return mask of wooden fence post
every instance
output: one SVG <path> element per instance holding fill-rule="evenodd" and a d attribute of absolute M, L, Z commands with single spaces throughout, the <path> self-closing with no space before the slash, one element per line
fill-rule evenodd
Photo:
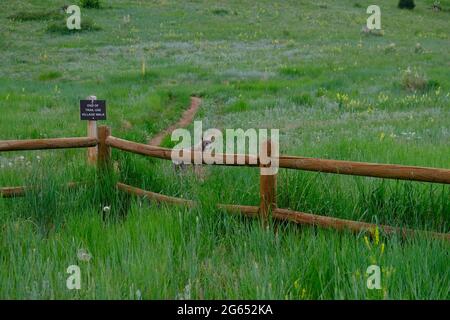
<path fill-rule="evenodd" d="M 98 133 L 98 144 L 97 167 L 97 182 L 96 187 L 98 198 L 101 204 L 102 210 L 102 218 L 106 219 L 110 209 L 112 205 L 112 201 L 114 194 L 115 183 L 114 182 L 111 175 L 112 171 L 111 152 L 111 147 L 106 144 L 106 139 L 110 136 L 111 132 L 110 127 L 103 125 L 98 127 L 97 135 Z"/>
<path fill-rule="evenodd" d="M 106 143 L 106 139 L 111 135 L 111 131 L 110 127 L 103 125 L 98 127 L 97 133 L 98 139 L 98 147 L 97 164 L 100 170 L 101 169 L 109 169 L 111 165 L 111 148 Z"/>
<path fill-rule="evenodd" d="M 264 226 L 267 226 L 268 219 L 272 212 L 277 206 L 276 197 L 276 186 L 277 174 L 267 175 L 267 171 L 263 173 L 264 168 L 268 168 L 272 164 L 260 164 L 260 201 L 259 214 L 262 220 Z M 267 156 L 271 157 L 272 151 L 272 140 L 268 140 L 260 147 L 263 148 L 265 143 L 267 150 Z"/>
<path fill-rule="evenodd" d="M 98 140 L 97 121 L 88 120 L 87 123 L 87 136 L 90 137 L 97 138 Z M 91 147 L 87 149 L 88 163 L 93 165 L 97 163 L 98 152 L 98 148 L 96 145 L 95 147 Z M 96 100 L 97 98 L 98 97 L 92 95 L 86 98 L 88 100 Z"/>

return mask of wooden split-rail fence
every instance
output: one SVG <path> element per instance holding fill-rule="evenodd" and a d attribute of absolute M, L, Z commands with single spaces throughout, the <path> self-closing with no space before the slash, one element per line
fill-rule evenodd
<path fill-rule="evenodd" d="M 366 231 L 372 233 L 377 227 L 387 234 L 397 233 L 403 236 L 422 234 L 444 239 L 450 240 L 450 233 L 428 232 L 404 228 L 341 219 L 296 211 L 288 209 L 278 208 L 276 198 L 277 186 L 277 174 L 271 175 L 260 174 L 260 202 L 258 206 L 230 204 L 217 204 L 217 208 L 234 213 L 239 213 L 253 217 L 260 217 L 264 225 L 270 218 L 320 227 L 342 230 L 346 229 L 357 233 Z M 122 139 L 112 136 L 110 128 L 106 126 L 98 126 L 97 135 L 87 137 L 25 140 L 0 140 L 0 152 L 28 150 L 76 148 L 89 148 L 89 163 L 95 158 L 99 169 L 111 170 L 111 148 L 133 153 L 167 160 L 171 160 L 172 149 L 138 143 Z M 279 168 L 284 168 L 338 174 L 425 182 L 446 184 L 450 184 L 450 169 L 370 163 L 312 158 L 280 155 L 279 160 Z M 198 204 L 194 201 L 169 196 L 145 190 L 119 182 L 117 186 L 118 190 L 159 202 L 168 203 L 190 207 L 194 207 Z M 264 169 L 257 156 L 244 155 L 245 163 L 237 163 L 238 155 L 218 154 L 216 158 L 223 157 L 222 165 L 216 163 L 212 165 L 239 166 L 252 166 Z M 24 195 L 28 187 L 7 187 L 0 189 L 0 197 L 15 197 Z M 231 157 L 237 160 L 230 164 L 225 160 Z M 192 151 L 190 155 L 193 163 L 196 151 Z M 267 140 L 267 149 L 271 150 L 271 142 Z M 79 184 L 71 182 L 68 186 L 74 187 Z M 91 151 L 96 149 L 96 155 Z M 207 164 L 203 156 L 203 163 Z"/>

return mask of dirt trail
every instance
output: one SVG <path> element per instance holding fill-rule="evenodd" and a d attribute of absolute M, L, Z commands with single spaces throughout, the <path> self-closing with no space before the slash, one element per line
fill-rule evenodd
<path fill-rule="evenodd" d="M 171 134 L 174 130 L 178 128 L 182 128 L 186 127 L 193 121 L 194 117 L 198 110 L 202 101 L 199 97 L 191 97 L 191 103 L 189 108 L 183 114 L 180 120 L 159 133 L 148 142 L 149 145 L 159 146 L 166 135 Z"/>

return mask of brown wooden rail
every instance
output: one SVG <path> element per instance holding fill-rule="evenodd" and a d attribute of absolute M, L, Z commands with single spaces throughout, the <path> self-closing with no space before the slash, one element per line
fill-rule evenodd
<path fill-rule="evenodd" d="M 450 184 L 450 170 L 446 169 L 398 165 L 369 163 L 349 161 L 320 159 L 303 157 L 287 156 L 279 156 L 279 167 L 337 174 L 362 176 L 416 181 L 437 183 Z M 171 160 L 171 149 L 153 146 L 129 141 L 110 136 L 106 140 L 106 144 L 112 147 L 122 150 L 138 154 L 145 155 L 162 159 Z M 259 166 L 259 159 L 256 157 L 241 155 L 245 160 L 244 166 Z M 221 154 L 217 157 L 222 157 L 225 161 L 227 154 Z M 191 152 L 191 158 L 193 159 L 195 154 L 200 152 Z M 231 155 L 235 160 L 240 155 Z M 226 165 L 240 165 L 236 163 L 232 164 L 223 164 Z"/>
<path fill-rule="evenodd" d="M 239 212 L 248 216 L 259 216 L 265 226 L 270 215 L 275 219 L 289 221 L 296 223 L 340 230 L 349 230 L 357 233 L 362 232 L 373 232 L 377 226 L 387 234 L 397 233 L 406 236 L 421 234 L 443 239 L 450 240 L 450 234 L 423 231 L 382 225 L 378 226 L 374 224 L 323 216 L 286 209 L 278 208 L 276 198 L 276 174 L 269 176 L 262 174 L 263 167 L 258 158 L 246 156 L 243 165 L 252 166 L 259 166 L 261 171 L 260 186 L 260 206 L 249 206 L 217 204 L 217 207 L 228 211 Z M 330 173 L 385 178 L 442 183 L 446 184 L 450 183 L 450 170 L 444 169 L 407 166 L 320 159 L 286 156 L 279 156 L 279 167 Z M 105 141 L 106 145 L 122 150 L 163 159 L 171 160 L 172 149 L 146 145 L 108 136 Z M 160 202 L 193 207 L 197 205 L 194 201 L 172 197 L 148 191 L 127 185 L 119 182 L 117 186 L 119 190 Z M 269 140 L 266 145 L 269 151 L 272 144 Z M 193 161 L 195 152 L 191 152 L 191 161 Z M 219 155 L 225 161 L 227 155 Z M 236 159 L 240 155 L 231 155 Z"/>
<path fill-rule="evenodd" d="M 279 161 L 280 167 L 320 172 L 350 175 L 384 178 L 428 182 L 437 183 L 450 184 L 450 170 L 446 169 L 386 164 L 367 163 L 361 162 L 322 159 L 290 156 L 280 156 Z"/>
<path fill-rule="evenodd" d="M 450 234 L 441 233 L 393 227 L 385 225 L 378 225 L 370 223 L 361 222 L 318 215 L 285 209 L 276 208 L 271 212 L 274 219 L 325 228 L 330 228 L 340 230 L 348 230 L 355 233 L 366 232 L 373 233 L 377 227 L 387 234 L 398 234 L 404 237 L 408 236 L 419 235 L 429 236 L 446 240 L 450 240 Z M 162 203 L 167 203 L 189 207 L 194 207 L 198 205 L 195 201 L 169 196 L 145 190 L 122 183 L 118 183 L 117 188 L 122 191 L 151 200 Z M 247 216 L 254 217 L 260 217 L 259 212 L 260 208 L 256 206 L 233 205 L 223 204 L 215 205 L 220 209 L 233 212 L 239 212 Z"/>
<path fill-rule="evenodd" d="M 119 182 L 117 184 L 117 188 L 122 191 L 130 194 L 146 198 L 147 199 L 162 203 L 167 203 L 177 205 L 181 205 L 187 207 L 194 207 L 198 205 L 195 201 L 174 197 L 160 194 L 154 192 L 148 191 Z M 223 209 L 234 212 L 239 212 L 249 216 L 257 216 L 260 208 L 256 206 L 234 205 L 217 204 L 217 208 Z"/>
<path fill-rule="evenodd" d="M 0 188 L 0 197 L 4 198 L 8 198 L 21 197 L 25 196 L 26 192 L 30 190 L 33 190 L 34 187 L 30 186 L 18 186 L 16 187 L 6 187 Z M 73 188 L 85 185 L 88 184 L 85 182 L 70 182 L 62 186 L 62 187 Z"/>
<path fill-rule="evenodd" d="M 129 141 L 115 137 L 109 136 L 106 140 L 106 144 L 117 149 L 137 154 L 145 155 L 157 158 L 168 160 L 172 160 L 172 149 L 165 148 L 156 146 L 152 146 L 145 144 Z M 217 154 L 216 157 L 222 157 L 222 163 L 218 163 L 213 165 L 239 166 L 240 165 L 258 167 L 259 165 L 259 161 L 257 157 L 248 155 L 228 154 Z M 201 155 L 201 152 L 195 151 L 184 151 L 186 152 L 190 152 L 191 162 L 193 162 L 195 157 Z M 233 160 L 232 163 L 227 164 L 226 161 L 227 157 L 231 158 L 232 156 Z M 237 160 L 241 156 L 243 160 L 241 165 Z M 205 161 L 206 157 L 203 157 L 203 163 L 206 164 L 207 162 Z"/>
<path fill-rule="evenodd" d="M 42 139 L 16 140 L 0 140 L 0 152 L 7 151 L 34 150 L 49 149 L 79 148 L 92 147 L 97 145 L 97 139 L 88 137 L 77 137 L 73 138 L 64 138 Z"/>
<path fill-rule="evenodd" d="M 98 146 L 98 139 L 94 137 L 73 137 L 71 138 L 61 138 L 39 139 L 15 140 L 0 140 L 0 152 L 11 151 L 35 150 L 50 149 L 82 148 Z M 21 197 L 25 195 L 26 191 L 31 189 L 33 187 L 25 186 L 19 186 L 17 187 L 6 187 L 0 188 L 0 197 L 6 198 Z M 85 184 L 81 182 L 71 182 L 65 185 L 65 186 L 70 188 Z"/>
<path fill-rule="evenodd" d="M 265 166 L 261 165 L 258 157 L 246 155 L 230 154 L 218 154 L 215 159 L 222 158 L 222 165 L 238 165 L 260 167 L 261 172 L 260 187 L 260 193 L 261 201 L 259 207 L 252 206 L 217 204 L 217 207 L 229 211 L 242 213 L 249 216 L 261 216 L 264 224 L 270 214 L 276 219 L 290 221 L 297 223 L 337 229 L 347 229 L 354 232 L 373 231 L 376 225 L 368 223 L 341 219 L 278 208 L 276 202 L 276 174 L 269 176 L 262 173 Z M 288 156 L 279 156 L 279 167 L 329 173 L 395 179 L 450 184 L 450 170 L 446 169 L 396 165 L 322 159 Z M 110 127 L 100 126 L 96 137 L 65 138 L 24 140 L 12 140 L 0 141 L 0 151 L 36 150 L 43 149 L 78 148 L 98 146 L 98 168 L 103 169 L 111 169 L 111 147 L 134 153 L 168 160 L 172 160 L 172 149 L 170 149 L 133 142 L 111 136 Z M 153 200 L 192 207 L 197 205 L 194 201 L 167 196 L 133 187 L 119 182 L 117 188 L 128 193 L 146 197 Z M 388 233 L 400 233 L 405 236 L 420 233 L 450 240 L 450 234 L 420 231 L 381 225 L 377 227 Z M 6 197 L 22 196 L 26 193 L 27 187 L 0 188 L 0 197 Z M 201 152 L 189 151 L 184 151 L 190 153 L 191 163 Z M 205 164 L 211 163 L 210 159 L 201 158 Z M 269 140 L 266 145 L 269 151 L 272 144 Z M 75 183 L 69 183 L 68 187 L 79 185 Z M 232 163 L 226 163 L 229 158 L 233 159 Z M 237 158 L 245 160 L 238 163 Z"/>

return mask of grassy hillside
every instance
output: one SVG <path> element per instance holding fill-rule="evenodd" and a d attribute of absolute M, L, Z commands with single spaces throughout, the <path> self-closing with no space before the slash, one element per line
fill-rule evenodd
<path fill-rule="evenodd" d="M 450 1 L 441 1 L 442 11 L 431 11 L 432 1 L 417 1 L 415 10 L 399 10 L 395 1 L 380 0 L 382 36 L 361 33 L 367 18 L 366 9 L 371 1 L 204 1 L 103 1 L 100 9 L 81 9 L 82 32 L 68 32 L 65 27 L 64 1 L 2 1 L 0 11 L 0 139 L 84 136 L 87 124 L 79 120 L 78 101 L 93 93 L 108 102 L 108 123 L 114 135 L 143 143 L 178 119 L 189 104 L 189 96 L 196 95 L 204 100 L 197 116 L 205 128 L 279 128 L 281 153 L 325 158 L 450 168 Z M 423 238 L 407 240 L 381 235 L 381 239 L 365 240 L 364 236 L 289 225 L 272 226 L 265 231 L 259 223 L 213 209 L 214 202 L 256 205 L 260 201 L 257 169 L 207 167 L 201 180 L 190 173 L 176 175 L 170 163 L 117 152 L 112 157 L 121 164 L 119 179 L 149 190 L 200 201 L 201 208 L 190 210 L 161 206 L 109 193 L 110 214 L 101 214 L 103 185 L 94 185 L 96 170 L 86 165 L 86 150 L 60 150 L 20 153 L 0 153 L 0 186 L 41 185 L 42 192 L 31 192 L 23 199 L 0 199 L 0 298 L 188 298 L 389 299 L 394 298 L 449 299 L 450 273 L 448 266 L 449 243 Z M 450 233 L 450 186 L 279 170 L 279 206 L 328 216 Z M 367 290 L 365 269 L 373 263 L 382 266 L 382 290 Z M 82 289 L 71 291 L 66 289 L 66 267 L 77 263 L 82 271 Z M 58 185 L 70 181 L 90 181 L 89 186 L 69 192 Z M 80 261 L 76 254 L 82 249 L 91 253 L 91 261 Z"/>

